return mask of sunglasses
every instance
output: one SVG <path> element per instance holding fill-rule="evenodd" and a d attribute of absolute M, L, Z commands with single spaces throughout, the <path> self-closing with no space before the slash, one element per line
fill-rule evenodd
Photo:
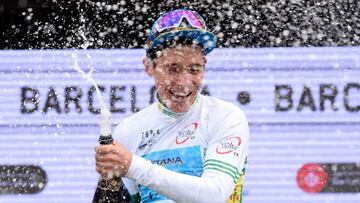
<path fill-rule="evenodd" d="M 200 15 L 193 11 L 184 9 L 178 9 L 180 10 L 175 10 L 164 14 L 155 22 L 153 27 L 149 36 L 150 40 L 154 40 L 157 37 L 162 34 L 163 31 L 175 28 L 182 28 L 181 24 L 184 18 L 187 20 L 192 27 L 193 28 L 201 29 L 206 30 L 206 26 L 204 20 Z"/>

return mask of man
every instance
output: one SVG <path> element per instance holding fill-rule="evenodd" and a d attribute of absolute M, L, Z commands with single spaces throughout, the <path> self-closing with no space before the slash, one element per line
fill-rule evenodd
<path fill-rule="evenodd" d="M 241 202 L 242 179 L 244 172 L 249 140 L 249 132 L 247 120 L 243 112 L 234 105 L 211 97 L 200 95 L 201 87 L 205 71 L 206 55 L 216 47 L 216 39 L 215 35 L 207 31 L 204 20 L 194 11 L 183 9 L 178 9 L 162 15 L 154 24 L 149 37 L 149 45 L 144 63 L 146 73 L 155 80 L 158 102 L 123 120 L 116 128 L 113 134 L 118 141 L 110 145 L 101 145 L 96 147 L 96 170 L 103 176 L 111 174 L 122 176 L 126 187 L 132 196 L 134 202 L 228 202 Z"/>

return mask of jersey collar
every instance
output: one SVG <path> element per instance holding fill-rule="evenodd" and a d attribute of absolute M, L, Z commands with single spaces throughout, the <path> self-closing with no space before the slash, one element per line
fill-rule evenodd
<path fill-rule="evenodd" d="M 157 95 L 157 106 L 160 112 L 162 112 L 164 114 L 173 118 L 176 118 L 181 116 L 185 114 L 191 110 L 199 100 L 200 96 L 200 94 L 198 94 L 194 102 L 191 106 L 188 111 L 179 113 L 175 112 L 172 111 L 165 106 L 160 100 L 158 94 Z"/>

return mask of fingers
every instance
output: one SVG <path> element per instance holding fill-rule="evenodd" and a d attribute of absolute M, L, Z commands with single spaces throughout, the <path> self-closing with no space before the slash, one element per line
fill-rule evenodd
<path fill-rule="evenodd" d="M 132 156 L 130 152 L 118 142 L 114 142 L 113 144 L 105 145 L 100 145 L 95 148 L 96 155 L 95 153 L 96 166 L 95 168 L 98 173 L 99 173 L 103 176 L 115 175 L 116 176 L 121 176 L 125 175 L 130 165 L 131 160 Z"/>
<path fill-rule="evenodd" d="M 98 173 L 102 175 L 100 176 L 107 176 L 107 174 L 108 174 L 112 171 L 112 167 L 108 166 L 104 165 L 106 164 L 100 163 L 96 163 L 96 167 L 95 168 Z"/>
<path fill-rule="evenodd" d="M 114 168 L 114 164 L 107 162 L 96 162 L 96 167 L 97 167 L 101 170 L 112 170 Z"/>
<path fill-rule="evenodd" d="M 115 153 L 109 153 L 105 154 L 105 153 L 103 154 L 96 154 L 95 156 L 95 160 L 99 162 L 115 162 L 120 163 L 121 155 L 119 153 L 113 154 Z"/>
<path fill-rule="evenodd" d="M 99 173 L 103 176 L 110 176 L 114 175 L 117 176 L 121 176 L 125 174 L 126 172 L 126 167 L 122 165 L 118 164 L 114 164 L 109 162 L 96 162 L 96 166 L 95 168 L 98 173 Z"/>
<path fill-rule="evenodd" d="M 114 145 L 110 144 L 111 145 L 99 145 L 95 148 L 95 152 L 98 154 L 104 154 L 113 153 L 115 154 L 120 152 L 121 148 L 118 147 Z"/>

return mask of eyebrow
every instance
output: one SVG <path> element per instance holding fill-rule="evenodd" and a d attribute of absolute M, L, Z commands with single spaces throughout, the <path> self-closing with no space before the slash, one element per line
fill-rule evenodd
<path fill-rule="evenodd" d="M 164 63 L 164 65 L 169 66 L 180 65 L 178 63 L 174 62 L 170 63 Z"/>
<path fill-rule="evenodd" d="M 179 63 L 175 62 L 167 62 L 169 63 L 164 63 L 165 68 L 166 66 L 169 67 L 180 67 L 181 65 Z M 205 67 L 205 64 L 201 63 L 192 63 L 194 64 L 190 64 L 189 66 L 186 66 L 186 68 L 192 68 L 202 66 L 200 67 Z"/>
<path fill-rule="evenodd" d="M 193 65 L 192 63 L 192 66 L 196 65 L 197 66 L 204 66 L 205 64 L 198 63 L 194 63 Z"/>

